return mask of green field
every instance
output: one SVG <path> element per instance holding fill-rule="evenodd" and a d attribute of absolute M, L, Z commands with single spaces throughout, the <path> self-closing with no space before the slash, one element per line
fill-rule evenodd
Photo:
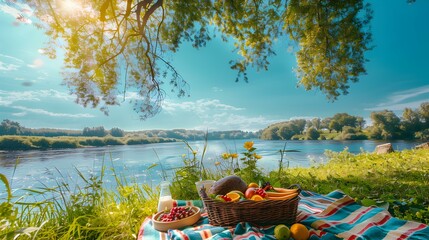
<path fill-rule="evenodd" d="M 155 213 L 159 189 L 151 186 L 138 184 L 120 177 L 120 173 L 104 169 L 99 176 L 89 178 L 79 173 L 87 184 L 76 189 L 70 189 L 66 183 L 67 177 L 55 187 L 36 190 L 29 190 L 27 195 L 15 196 L 11 193 L 8 179 L 0 175 L 9 192 L 8 198 L 1 199 L 0 214 L 0 239 L 34 239 L 134 239 L 144 218 Z M 242 160 L 238 174 L 247 179 L 254 177 L 255 181 L 269 181 L 276 186 L 287 186 L 298 182 L 304 189 L 324 193 L 339 189 L 351 196 L 364 205 L 376 205 L 386 208 L 396 217 L 429 223 L 429 150 L 408 150 L 382 155 L 363 153 L 355 155 L 345 151 L 339 153 L 327 152 L 330 159 L 327 163 L 304 168 L 284 168 L 268 173 L 261 172 Z M 200 176 L 201 158 L 192 155 L 184 159 L 184 166 L 176 171 L 173 177 L 172 192 L 175 199 L 193 199 L 198 197 L 194 183 Z M 214 172 L 205 171 L 206 178 L 218 178 L 231 174 L 228 160 L 218 158 L 221 163 Z M 116 192 L 102 187 L 104 174 L 115 174 L 117 182 Z M 42 195 L 44 200 L 37 202 L 28 201 L 35 195 Z M 287 154 L 282 165 L 286 166 Z"/>

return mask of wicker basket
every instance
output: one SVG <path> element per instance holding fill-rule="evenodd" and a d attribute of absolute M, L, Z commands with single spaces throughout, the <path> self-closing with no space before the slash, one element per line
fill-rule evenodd
<path fill-rule="evenodd" d="M 248 222 L 260 225 L 280 224 L 281 223 L 290 225 L 296 222 L 297 211 L 299 200 L 300 200 L 299 195 L 291 199 L 285 200 L 269 200 L 259 201 L 247 200 L 236 202 L 221 202 L 208 197 L 204 189 L 201 188 L 200 195 L 203 200 L 208 216 L 210 224 L 217 226 L 234 226 L 240 222 Z M 300 193 L 301 189 L 298 185 L 292 185 L 291 187 L 297 186 Z"/>

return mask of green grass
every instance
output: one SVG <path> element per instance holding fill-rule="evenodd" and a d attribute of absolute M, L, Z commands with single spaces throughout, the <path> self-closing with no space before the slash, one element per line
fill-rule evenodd
<path fill-rule="evenodd" d="M 0 239 L 70 239 L 135 239 L 142 221 L 156 211 L 159 189 L 133 182 L 122 177 L 112 169 L 107 170 L 103 169 L 100 174 L 91 176 L 85 176 L 77 170 L 78 176 L 86 183 L 75 189 L 71 189 L 67 183 L 68 179 L 65 175 L 62 181 L 57 182 L 57 187 L 28 190 L 28 194 L 42 196 L 42 202 L 28 202 L 25 196 L 13 196 L 6 176 L 0 174 L 0 179 L 6 187 L 8 194 L 2 201 L 0 207 Z M 367 153 L 354 155 L 346 151 L 338 153 L 326 152 L 331 160 L 325 164 L 315 165 L 309 168 L 294 168 L 277 170 L 263 175 L 263 179 L 277 186 L 286 186 L 297 183 L 304 189 L 326 194 L 333 190 L 340 189 L 364 205 L 378 205 L 387 209 L 396 217 L 429 223 L 429 150 L 408 150 L 382 155 Z M 200 160 L 194 155 L 183 157 L 184 165 L 175 170 L 172 186 L 173 199 L 198 199 L 194 183 L 201 178 L 201 168 L 203 164 L 203 156 Z M 205 171 L 205 178 L 216 179 L 231 174 L 231 169 L 218 167 L 214 172 Z M 103 178 L 105 174 L 113 174 L 116 178 L 116 187 L 113 191 L 105 188 Z M 204 163 L 206 170 L 211 167 L 208 163 Z M 247 167 L 242 166 L 241 170 L 246 171 Z M 247 172 L 236 172 L 243 175 Z"/>

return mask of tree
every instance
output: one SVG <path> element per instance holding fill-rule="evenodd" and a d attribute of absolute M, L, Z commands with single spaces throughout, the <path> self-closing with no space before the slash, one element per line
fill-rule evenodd
<path fill-rule="evenodd" d="M 100 127 L 95 127 L 91 128 L 87 127 L 84 128 L 83 131 L 82 135 L 84 136 L 88 136 L 105 137 L 107 135 L 107 131 L 105 130 L 103 126 L 98 126 Z"/>
<path fill-rule="evenodd" d="M 18 122 L 12 121 L 8 119 L 4 119 L 0 125 L 0 135 L 20 135 L 23 131 L 24 130 Z"/>
<path fill-rule="evenodd" d="M 373 123 L 375 129 L 378 129 L 377 128 L 381 130 L 381 135 L 383 139 L 393 139 L 399 135 L 400 118 L 396 116 L 394 112 L 389 110 L 385 110 L 383 111 L 375 112 L 371 112 L 370 116 Z M 374 130 L 373 132 L 380 132 L 375 130 Z"/>
<path fill-rule="evenodd" d="M 370 50 L 371 35 L 369 27 L 372 14 L 369 4 L 361 0 L 330 1 L 270 0 L 241 1 L 205 0 L 170 1 L 156 0 L 128 0 L 124 1 L 106 0 L 95 0 L 81 1 L 78 6 L 76 1 L 28 0 L 27 2 L 33 7 L 35 16 L 39 19 L 38 26 L 44 28 L 49 40 L 44 52 L 50 57 L 56 57 L 56 46 L 63 46 L 65 51 L 64 62 L 64 83 L 76 97 L 76 102 L 85 106 L 98 107 L 107 115 L 109 106 L 119 105 L 127 92 L 135 91 L 139 97 L 133 101 L 135 111 L 139 112 L 142 120 L 159 112 L 167 82 L 178 96 L 186 96 L 188 87 L 186 82 L 170 62 L 168 56 L 177 51 L 183 42 L 191 42 L 194 48 L 204 47 L 216 34 L 220 34 L 223 40 L 233 40 L 239 57 L 230 62 L 232 69 L 237 71 L 237 81 L 241 80 L 248 81 L 247 72 L 248 67 L 267 70 L 269 65 L 269 57 L 275 54 L 274 44 L 277 40 L 287 42 L 282 36 L 287 35 L 296 48 L 297 67 L 296 71 L 299 82 L 306 90 L 317 89 L 324 93 L 331 100 L 335 100 L 341 94 L 347 94 L 350 83 L 358 81 L 359 76 L 365 74 L 364 64 L 366 51 Z M 12 5 L 17 1 L 7 1 Z"/>
<path fill-rule="evenodd" d="M 312 126 L 318 130 L 321 128 L 321 122 L 320 118 L 313 118 L 311 121 Z"/>
<path fill-rule="evenodd" d="M 306 139 L 309 140 L 316 140 L 320 137 L 320 133 L 313 127 L 309 127 L 311 128 L 307 129 L 306 134 Z"/>
<path fill-rule="evenodd" d="M 401 129 L 404 137 L 408 139 L 410 139 L 414 138 L 416 132 L 420 130 L 421 126 L 420 117 L 418 111 L 414 111 L 410 108 L 405 108 L 403 112 L 401 121 L 400 126 Z"/>
<path fill-rule="evenodd" d="M 332 132 L 330 131 L 335 130 L 337 132 L 341 131 L 342 129 L 342 125 L 339 124 L 338 121 L 334 120 L 331 120 L 329 124 L 329 131 Z"/>
<path fill-rule="evenodd" d="M 119 128 L 113 128 L 110 130 L 110 134 L 114 137 L 124 137 L 125 135 L 125 134 L 124 130 L 123 130 Z"/>
<path fill-rule="evenodd" d="M 418 111 L 423 125 L 423 130 L 429 128 L 429 102 L 425 102 L 421 104 Z"/>

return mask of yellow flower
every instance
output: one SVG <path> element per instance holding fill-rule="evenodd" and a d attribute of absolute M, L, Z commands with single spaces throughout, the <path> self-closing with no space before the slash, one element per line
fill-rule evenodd
<path fill-rule="evenodd" d="M 194 150 L 192 153 L 194 154 L 192 155 L 196 155 L 197 153 L 198 152 Z"/>
<path fill-rule="evenodd" d="M 238 158 L 238 154 L 236 153 L 231 153 L 230 156 L 232 158 Z"/>
<path fill-rule="evenodd" d="M 253 155 L 255 159 L 261 159 L 262 157 L 262 156 L 255 153 Z"/>
<path fill-rule="evenodd" d="M 244 148 L 248 150 L 251 150 L 249 149 L 253 148 L 254 142 L 253 141 L 249 141 L 244 143 Z"/>
<path fill-rule="evenodd" d="M 182 154 L 182 158 L 186 158 L 186 154 Z"/>
<path fill-rule="evenodd" d="M 229 158 L 230 154 L 225 152 L 226 153 L 224 153 L 220 156 L 225 160 Z"/>
<path fill-rule="evenodd" d="M 219 166 L 221 163 L 218 161 L 216 161 L 215 164 L 215 166 Z"/>

